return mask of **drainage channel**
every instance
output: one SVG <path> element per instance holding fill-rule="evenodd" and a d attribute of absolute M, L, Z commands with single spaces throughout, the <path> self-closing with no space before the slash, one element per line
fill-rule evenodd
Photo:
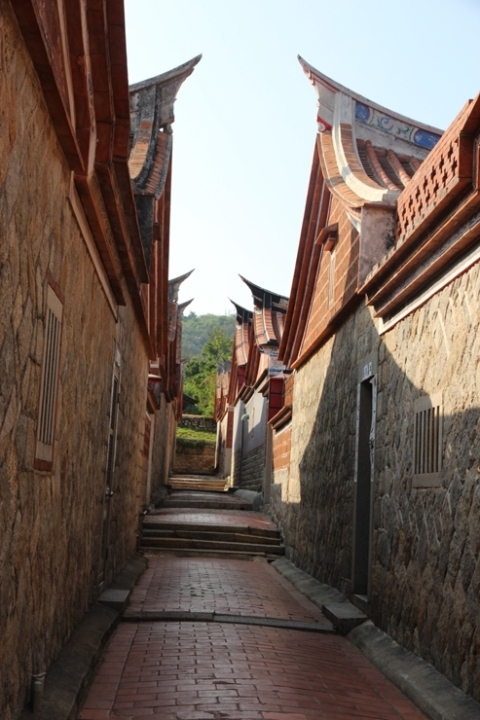
<path fill-rule="evenodd" d="M 176 621 L 195 622 L 223 623 L 264 626 L 326 634 L 335 634 L 336 631 L 333 626 L 328 626 L 315 622 L 296 621 L 277 618 L 224 614 L 212 612 L 166 611 L 132 611 L 126 610 L 121 618 L 122 622 L 155 622 L 159 621 L 166 622 Z"/>

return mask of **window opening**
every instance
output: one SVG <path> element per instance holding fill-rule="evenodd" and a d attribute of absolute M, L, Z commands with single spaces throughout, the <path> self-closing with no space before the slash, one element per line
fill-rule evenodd
<path fill-rule="evenodd" d="M 59 370 L 61 332 L 62 328 L 63 305 L 60 299 L 50 284 L 47 287 L 45 326 L 45 333 L 40 397 L 39 406 L 35 460 L 35 469 L 50 470 L 52 466 L 55 425 L 55 417 Z"/>
<path fill-rule="evenodd" d="M 433 396 L 423 396 L 415 401 L 414 410 L 414 422 L 413 487 L 424 487 L 439 486 L 441 479 L 442 451 L 442 398 L 440 394 Z"/>

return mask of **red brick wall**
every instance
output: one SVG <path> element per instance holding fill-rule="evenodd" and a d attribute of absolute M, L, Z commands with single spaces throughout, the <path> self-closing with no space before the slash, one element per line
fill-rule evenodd
<path fill-rule="evenodd" d="M 291 405 L 293 400 L 294 374 L 290 374 L 285 378 L 284 389 L 284 405 Z"/>
<path fill-rule="evenodd" d="M 290 461 L 291 437 L 291 425 L 278 433 L 274 433 L 273 438 L 273 468 L 274 472 L 278 470 L 288 468 Z"/>
<path fill-rule="evenodd" d="M 330 253 L 324 251 L 320 262 L 320 266 L 316 282 L 312 304 L 306 330 L 302 353 L 310 347 L 318 336 L 326 327 L 331 318 L 351 299 L 356 290 L 358 267 L 359 238 L 350 221 L 336 198 L 332 198 L 332 202 L 327 225 L 338 223 L 338 236 L 334 247 L 335 257 L 334 287 L 333 302 L 329 307 L 329 285 Z"/>

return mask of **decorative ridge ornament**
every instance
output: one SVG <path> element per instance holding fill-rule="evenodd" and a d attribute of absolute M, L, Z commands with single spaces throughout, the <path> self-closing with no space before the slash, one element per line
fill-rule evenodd
<path fill-rule="evenodd" d="M 390 110 L 368 99 L 333 80 L 316 69 L 299 55 L 298 59 L 302 68 L 317 92 L 319 108 L 317 118 L 319 132 L 324 132 L 332 129 L 335 97 L 336 93 L 342 93 L 352 98 L 355 103 L 355 119 L 359 122 L 386 133 L 391 134 L 428 150 L 432 148 L 443 134 L 442 130 L 417 121 Z"/>
<path fill-rule="evenodd" d="M 318 100 L 317 122 L 318 126 L 318 150 L 324 178 L 332 193 L 340 200 L 356 230 L 360 230 L 359 213 L 364 203 L 394 206 L 399 195 L 408 184 L 421 163 L 442 136 L 442 131 L 391 111 L 361 96 L 324 75 L 300 57 L 299 61 L 305 73 L 315 88 Z"/>

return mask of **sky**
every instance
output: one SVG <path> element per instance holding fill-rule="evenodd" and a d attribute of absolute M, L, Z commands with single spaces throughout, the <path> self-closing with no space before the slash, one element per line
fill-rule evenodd
<path fill-rule="evenodd" d="M 238 274 L 275 293 L 289 296 L 297 251 L 316 136 L 316 94 L 297 61 L 298 54 L 323 73 L 369 99 L 413 119 L 445 130 L 468 100 L 480 92 L 480 0 L 404 0 L 400 3 L 370 0 L 125 0 L 129 81 L 133 83 L 161 74 L 202 53 L 202 60 L 180 89 L 175 106 L 170 262 L 170 279 L 196 269 L 181 287 L 180 302 L 194 298 L 188 310 L 197 313 L 230 314 L 233 310 L 230 300 L 252 309 L 252 296 Z"/>

